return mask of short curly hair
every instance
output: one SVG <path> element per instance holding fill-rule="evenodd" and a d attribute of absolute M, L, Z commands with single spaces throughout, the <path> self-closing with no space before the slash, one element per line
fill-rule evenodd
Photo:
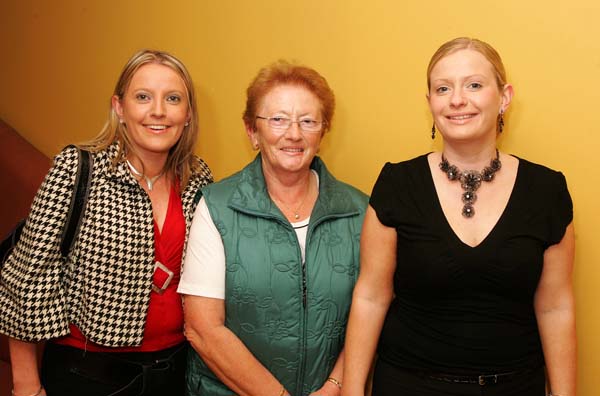
<path fill-rule="evenodd" d="M 247 94 L 246 107 L 243 114 L 243 120 L 247 128 L 254 129 L 258 106 L 263 98 L 274 88 L 281 85 L 292 85 L 304 87 L 315 95 L 320 102 L 322 115 L 324 124 L 324 133 L 330 129 L 335 108 L 335 96 L 332 90 L 323 76 L 313 69 L 308 67 L 294 64 L 284 60 L 280 60 L 269 65 L 261 69 L 247 88 Z"/>

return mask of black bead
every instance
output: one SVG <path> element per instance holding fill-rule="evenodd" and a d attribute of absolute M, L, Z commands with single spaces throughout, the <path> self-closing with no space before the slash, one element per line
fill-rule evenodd
<path fill-rule="evenodd" d="M 501 165 L 502 167 L 500 160 L 497 158 L 493 160 L 492 161 L 490 165 L 490 166 L 494 173 L 495 172 L 501 169 Z"/>
<path fill-rule="evenodd" d="M 485 167 L 482 173 L 482 179 L 487 182 L 489 182 L 493 180 L 495 172 L 491 167 Z"/>
<path fill-rule="evenodd" d="M 470 204 L 465 204 L 462 211 L 462 215 L 467 218 L 470 218 L 474 216 L 475 212 L 474 207 Z"/>
<path fill-rule="evenodd" d="M 462 202 L 465 204 L 472 204 L 476 202 L 477 196 L 475 192 L 471 191 L 465 191 L 462 195 Z"/>
<path fill-rule="evenodd" d="M 447 173 L 449 169 L 450 166 L 447 160 L 443 159 L 442 163 L 441 161 L 439 165 L 439 166 L 442 171 Z"/>
<path fill-rule="evenodd" d="M 460 173 L 457 167 L 453 165 L 450 165 L 449 168 L 446 173 L 449 180 L 453 181 L 458 179 L 459 177 L 459 173 Z"/>
<path fill-rule="evenodd" d="M 461 183 L 461 187 L 465 190 L 475 191 L 479 188 L 481 184 L 482 178 L 481 174 L 476 171 L 471 170 L 462 172 L 460 179 Z"/>

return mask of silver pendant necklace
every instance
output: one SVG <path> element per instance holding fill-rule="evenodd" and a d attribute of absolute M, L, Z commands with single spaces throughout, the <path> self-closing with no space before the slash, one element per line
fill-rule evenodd
<path fill-rule="evenodd" d="M 145 181 L 147 185 L 149 191 L 153 190 L 154 183 L 162 176 L 164 172 L 162 172 L 152 178 L 148 177 L 134 167 L 129 160 L 125 160 L 132 174 L 136 177 L 140 179 L 143 178 Z"/>

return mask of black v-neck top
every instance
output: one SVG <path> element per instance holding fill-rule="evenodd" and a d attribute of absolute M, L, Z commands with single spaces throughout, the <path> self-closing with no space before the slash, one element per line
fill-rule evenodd
<path fill-rule="evenodd" d="M 408 161 L 385 165 L 374 187 L 370 202 L 382 224 L 397 229 L 397 265 L 394 277 L 395 297 L 386 317 L 378 348 L 379 358 L 398 367 L 456 374 L 477 374 L 502 372 L 542 366 L 544 362 L 532 300 L 543 268 L 543 255 L 546 248 L 559 242 L 572 218 L 572 204 L 564 176 L 560 172 L 520 159 L 515 183 L 505 210 L 492 230 L 478 246 L 471 247 L 461 241 L 451 228 L 442 210 L 435 188 L 426 154 Z"/>

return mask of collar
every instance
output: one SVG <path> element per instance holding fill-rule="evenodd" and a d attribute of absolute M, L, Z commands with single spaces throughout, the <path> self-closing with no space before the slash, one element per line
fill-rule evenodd
<path fill-rule="evenodd" d="M 228 202 L 228 206 L 235 210 L 263 217 L 272 217 L 287 221 L 277 206 L 271 199 L 268 193 L 261 164 L 261 157 L 260 152 L 253 161 L 240 171 L 240 178 Z M 319 176 L 319 194 L 311 215 L 311 224 L 325 217 L 345 217 L 360 213 L 360 209 L 353 199 L 348 189 L 330 173 L 321 159 L 316 156 L 309 167 L 316 171 Z"/>
<path fill-rule="evenodd" d="M 131 173 L 124 161 L 113 164 L 113 162 L 117 156 L 120 148 L 120 144 L 118 141 L 114 141 L 105 149 L 94 153 L 94 168 L 99 170 L 103 175 L 109 179 L 117 180 L 123 183 L 131 185 L 136 185 L 137 181 Z"/>
<path fill-rule="evenodd" d="M 94 168 L 98 168 L 106 177 L 130 185 L 135 186 L 139 185 L 137 179 L 131 174 L 125 161 L 118 162 L 113 165 L 113 162 L 119 151 L 120 145 L 119 141 L 115 141 L 104 150 L 95 153 L 94 162 Z M 200 188 L 206 175 L 204 175 L 200 169 L 194 170 L 186 187 L 182 194 L 191 194 L 193 199 L 193 194 Z"/>

